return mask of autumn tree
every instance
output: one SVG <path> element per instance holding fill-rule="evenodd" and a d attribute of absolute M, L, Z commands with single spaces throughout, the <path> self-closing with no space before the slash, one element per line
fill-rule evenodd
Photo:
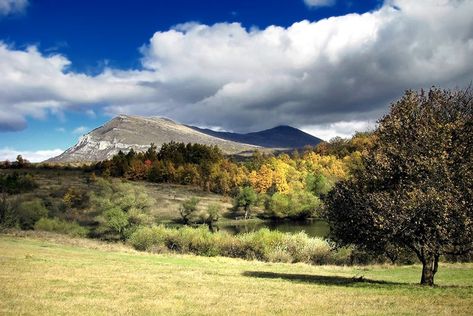
<path fill-rule="evenodd" d="M 371 150 L 363 159 L 364 168 L 357 170 L 351 179 L 339 182 L 328 195 L 326 216 L 331 228 L 331 237 L 340 245 L 354 244 L 367 250 L 382 251 L 394 247 L 408 249 L 415 253 L 422 264 L 421 285 L 433 285 L 440 256 L 444 254 L 457 255 L 471 253 L 473 246 L 473 136 L 473 97 L 470 89 L 459 91 L 433 89 L 426 93 L 409 91 L 398 101 L 392 104 L 390 113 L 381 120 L 375 134 L 376 140 Z"/>

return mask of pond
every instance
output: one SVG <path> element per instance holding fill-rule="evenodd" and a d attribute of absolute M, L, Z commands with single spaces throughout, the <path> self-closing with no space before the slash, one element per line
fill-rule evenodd
<path fill-rule="evenodd" d="M 314 237 L 326 237 L 329 232 L 329 226 L 325 221 L 321 220 L 313 220 L 311 221 L 303 221 L 299 222 L 289 221 L 272 222 L 274 221 L 254 222 L 250 222 L 238 224 L 223 224 L 219 225 L 220 230 L 230 232 L 228 233 L 235 234 L 255 231 L 263 228 L 268 228 L 271 230 L 277 230 L 281 232 L 297 233 L 303 231 L 305 231 L 309 236 Z"/>

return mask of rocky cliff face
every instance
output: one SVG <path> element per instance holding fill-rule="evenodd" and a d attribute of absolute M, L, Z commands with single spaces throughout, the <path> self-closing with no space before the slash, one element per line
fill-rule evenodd
<path fill-rule="evenodd" d="M 136 151 L 145 151 L 153 142 L 159 149 L 162 144 L 173 141 L 187 143 L 198 143 L 208 145 L 217 145 L 225 154 L 237 154 L 242 152 L 256 150 L 258 146 L 240 143 L 223 139 L 206 134 L 164 118 L 154 117 L 142 117 L 136 116 L 120 115 L 100 127 L 81 137 L 78 143 L 60 155 L 50 159 L 46 162 L 77 162 L 98 161 L 108 159 L 120 151 L 127 152 L 132 148 Z"/>

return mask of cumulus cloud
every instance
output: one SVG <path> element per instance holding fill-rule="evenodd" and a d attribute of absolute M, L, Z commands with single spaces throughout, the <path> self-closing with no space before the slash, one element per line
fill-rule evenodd
<path fill-rule="evenodd" d="M 43 117 L 51 113 L 69 109 L 86 111 L 166 116 L 184 123 L 205 126 L 215 126 L 234 131 L 249 131 L 272 127 L 281 124 L 288 124 L 322 133 L 321 127 L 331 130 L 326 137 L 349 134 L 361 124 L 373 122 L 386 111 L 390 102 L 401 95 L 405 89 L 427 88 L 433 85 L 444 87 L 466 86 L 473 78 L 473 22 L 471 16 L 473 1 L 451 0 L 387 0 L 379 10 L 363 14 L 353 14 L 321 20 L 316 22 L 300 21 L 288 27 L 270 26 L 264 29 L 247 29 L 237 23 L 221 23 L 209 26 L 195 23 L 181 24 L 167 31 L 156 32 L 147 44 L 142 47 L 142 68 L 134 70 L 107 69 L 96 77 L 68 71 L 70 61 L 62 55 L 43 55 L 34 46 L 24 50 L 17 50 L 4 44 L 0 44 L 0 130 L 19 130 L 25 127 L 25 117 Z"/>
<path fill-rule="evenodd" d="M 0 148 L 0 161 L 4 161 L 7 160 L 11 161 L 15 161 L 17 156 L 20 155 L 25 159 L 31 162 L 40 162 L 59 155 L 65 150 L 61 149 L 43 150 L 33 151 L 26 151 L 16 150 L 12 148 L 4 147 L 6 148 Z"/>
<path fill-rule="evenodd" d="M 333 123 L 317 125 L 313 126 L 302 126 L 301 129 L 306 132 L 310 134 L 315 135 L 320 138 L 327 141 L 335 137 L 347 138 L 356 133 L 357 132 L 361 132 L 373 130 L 377 124 L 373 121 L 341 121 Z"/>
<path fill-rule="evenodd" d="M 337 0 L 304 0 L 304 3 L 309 7 L 318 7 L 331 6 L 335 5 L 336 1 Z"/>
<path fill-rule="evenodd" d="M 0 0 L 0 16 L 4 16 L 9 15 L 21 13 L 25 10 L 28 5 L 28 0 Z"/>
<path fill-rule="evenodd" d="M 138 102 L 142 99 L 149 100 L 150 91 L 154 93 L 153 89 L 142 86 L 133 79 L 132 71 L 127 72 L 127 76 L 123 77 L 118 73 L 114 75 L 112 70 L 107 70 L 95 77 L 67 71 L 70 61 L 62 55 L 43 55 L 33 46 L 24 50 L 16 50 L 0 42 L 0 88 L 0 131 L 12 131 L 24 129 L 26 125 L 25 117 L 42 118 L 46 117 L 49 113 L 58 114 L 65 110 L 83 110 L 90 114 L 93 107 L 102 102 L 116 106 Z"/>

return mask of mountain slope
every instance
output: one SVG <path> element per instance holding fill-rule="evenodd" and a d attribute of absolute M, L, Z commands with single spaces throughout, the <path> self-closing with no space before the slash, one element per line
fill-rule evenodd
<path fill-rule="evenodd" d="M 301 148 L 307 145 L 314 146 L 324 141 L 320 139 L 293 127 L 287 126 L 279 126 L 266 130 L 244 134 L 225 132 L 219 132 L 207 129 L 202 129 L 197 127 L 189 126 L 197 131 L 216 137 L 227 140 L 236 142 L 249 144 L 269 148 Z"/>
<path fill-rule="evenodd" d="M 132 147 L 135 151 L 145 151 L 153 142 L 159 149 L 162 144 L 173 141 L 187 143 L 198 143 L 208 145 L 217 145 L 225 154 L 235 154 L 247 151 L 255 150 L 259 146 L 244 144 L 214 137 L 168 119 L 156 117 L 142 117 L 136 116 L 120 115 L 98 128 L 81 137 L 77 144 L 58 156 L 47 160 L 47 162 L 74 162 L 97 161 L 108 159 L 120 151 L 128 152 Z"/>

